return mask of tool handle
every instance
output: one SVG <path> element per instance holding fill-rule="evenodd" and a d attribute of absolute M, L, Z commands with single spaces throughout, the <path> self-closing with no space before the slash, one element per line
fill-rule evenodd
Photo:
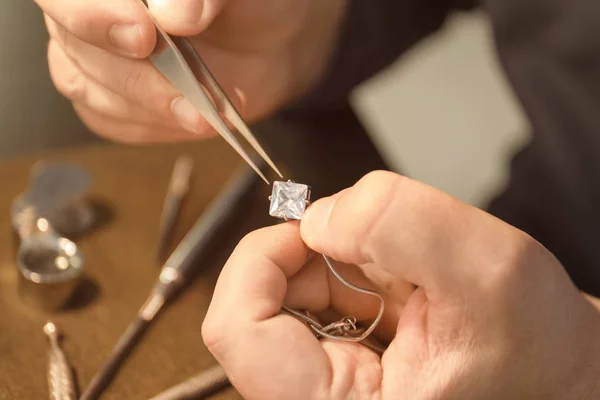
<path fill-rule="evenodd" d="M 204 398 L 228 386 L 230 382 L 225 372 L 220 365 L 216 365 L 192 377 L 181 383 L 176 385 L 153 397 L 149 400 L 178 400 Z"/>
<path fill-rule="evenodd" d="M 136 344 L 145 331 L 148 326 L 149 322 L 142 319 L 136 318 L 128 327 L 113 349 L 109 358 L 93 378 L 81 396 L 79 400 L 94 400 L 99 398 L 101 394 L 107 387 L 117 373 L 123 362 L 133 349 Z"/>
<path fill-rule="evenodd" d="M 73 372 L 65 354 L 60 347 L 58 340 L 58 334 L 56 326 L 52 322 L 48 322 L 44 327 L 44 333 L 48 336 L 50 343 L 50 347 L 48 363 L 47 376 L 49 395 L 50 400 L 76 400 L 77 398 Z"/>
<path fill-rule="evenodd" d="M 196 264 L 194 262 L 202 251 L 207 249 L 207 244 L 223 225 L 225 221 L 233 212 L 243 198 L 249 191 L 258 178 L 250 167 L 243 165 L 227 183 L 224 189 L 209 205 L 195 224 L 169 258 L 164 265 L 163 270 L 170 268 L 176 272 L 176 278 L 179 279 L 188 273 L 191 268 Z"/>

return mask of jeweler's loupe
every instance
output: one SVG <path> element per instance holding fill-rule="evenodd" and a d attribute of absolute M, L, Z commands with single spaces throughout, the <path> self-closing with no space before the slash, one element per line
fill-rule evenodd
<path fill-rule="evenodd" d="M 28 304 L 40 309 L 51 311 L 55 311 L 63 307 L 71 297 L 83 273 L 84 265 L 82 256 L 76 244 L 68 239 L 57 235 L 50 229 L 44 230 L 47 220 L 39 219 L 37 224 L 41 226 L 39 231 L 23 238 L 16 257 L 19 274 L 19 285 L 18 289 L 21 299 Z"/>
<path fill-rule="evenodd" d="M 75 164 L 63 162 L 39 162 L 32 169 L 28 188 L 13 201 L 11 213 L 17 266 L 19 278 L 18 291 L 23 301 L 36 308 L 51 311 L 57 311 L 69 301 L 75 290 L 83 273 L 83 258 L 76 244 L 71 240 L 73 236 L 85 233 L 91 226 L 94 221 L 94 214 L 86 196 L 91 183 L 91 176 L 85 169 Z"/>

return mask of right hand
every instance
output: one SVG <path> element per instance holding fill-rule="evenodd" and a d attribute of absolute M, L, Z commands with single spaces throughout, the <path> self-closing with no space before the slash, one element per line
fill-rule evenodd
<path fill-rule="evenodd" d="M 222 270 L 203 327 L 204 341 L 244 399 L 274 400 L 279 399 L 527 399 L 600 399 L 600 314 L 581 295 L 555 257 L 531 237 L 488 214 L 448 196 L 438 190 L 389 172 L 372 172 L 346 191 L 312 202 L 302 220 L 279 224 L 253 232 L 240 242 Z M 379 300 L 348 289 L 332 275 L 321 257 L 309 257 L 309 249 L 338 261 L 337 271 L 353 284 L 379 292 L 385 299 L 385 314 L 373 335 L 389 346 L 381 358 L 362 344 L 317 339 L 305 324 L 280 311 L 283 305 L 298 310 L 308 310 L 325 324 L 350 315 L 369 324 L 379 309 Z"/>
<path fill-rule="evenodd" d="M 145 59 L 153 49 L 156 38 L 154 26 L 138 0 L 34 0 L 42 8 L 50 37 L 48 54 L 51 77 L 59 92 L 72 101 L 75 110 L 86 125 L 94 132 L 111 140 L 141 143 L 184 140 L 215 135 L 214 131 L 166 79 Z M 336 40 L 346 0 L 254 0 L 148 0 L 150 11 L 169 34 L 188 37 L 246 120 L 253 121 L 264 117 L 300 97 L 315 85 L 325 69 Z"/>

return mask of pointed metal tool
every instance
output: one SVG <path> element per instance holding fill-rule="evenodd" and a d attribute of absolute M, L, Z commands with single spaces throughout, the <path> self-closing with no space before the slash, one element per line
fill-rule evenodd
<path fill-rule="evenodd" d="M 149 59 L 152 63 L 187 100 L 191 102 L 199 113 L 239 154 L 268 185 L 269 183 L 266 177 L 243 148 L 221 116 L 221 114 L 229 121 L 268 165 L 282 178 L 281 173 L 256 139 L 234 106 L 211 73 L 206 65 L 187 39 L 179 37 L 172 37 L 163 30 L 150 12 L 144 0 L 138 0 L 144 7 L 156 27 L 156 45 Z"/>
<path fill-rule="evenodd" d="M 48 322 L 43 328 L 45 333 L 49 338 L 51 347 L 49 353 L 49 360 L 47 377 L 49 388 L 49 398 L 52 400 L 77 400 L 74 378 L 68 361 L 58 342 L 58 332 L 54 323 Z"/>

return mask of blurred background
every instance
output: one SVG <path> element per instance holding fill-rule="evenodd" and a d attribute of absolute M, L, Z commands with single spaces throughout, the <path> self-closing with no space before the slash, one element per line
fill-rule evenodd
<path fill-rule="evenodd" d="M 278 116 L 262 124 L 260 135 L 269 153 L 283 163 L 285 176 L 311 185 L 314 199 L 333 193 L 351 185 L 368 171 L 387 167 L 442 190 L 474 206 L 480 207 L 532 235 L 556 255 L 580 289 L 600 297 L 600 256 L 597 243 L 600 172 L 596 137 L 582 129 L 579 135 L 563 135 L 552 130 L 531 142 L 531 129 L 498 61 L 490 24 L 485 13 L 474 11 L 450 15 L 441 30 L 419 43 L 389 68 L 355 90 L 350 99 L 352 110 L 345 106 L 340 109 Z M 114 152 L 98 152 L 86 161 L 105 202 L 116 211 L 113 225 L 82 244 L 96 289 L 84 288 L 84 298 L 98 298 L 88 312 L 68 312 L 60 322 L 74 333 L 67 342 L 67 350 L 78 363 L 81 382 L 88 382 L 137 309 L 157 270 L 147 267 L 158 262 L 148 249 L 155 246 L 162 204 L 175 156 L 189 149 L 184 145 L 166 152 L 164 147 L 145 152 L 136 148 L 111 148 Z M 85 146 L 115 146 L 89 132 L 75 114 L 69 102 L 56 92 L 49 75 L 46 51 L 48 38 L 42 15 L 33 0 L 0 0 L 0 164 L 0 182 L 5 183 L 0 201 L 0 225 L 9 226 L 9 205 L 18 191 L 25 188 L 27 159 L 9 160 L 35 153 L 42 160 L 55 150 Z M 154 332 L 154 336 L 130 362 L 130 374 L 113 391 L 126 399 L 143 389 L 150 394 L 175 383 L 214 361 L 198 340 L 202 318 L 188 318 L 207 308 L 218 271 L 243 233 L 272 222 L 263 211 L 265 196 L 257 190 L 243 211 L 246 219 L 217 238 L 213 256 L 197 264 L 212 271 L 207 278 L 197 279 L 196 287 Z M 18 385 L 0 385 L 0 393 L 26 393 L 9 398 L 40 398 L 47 389 L 39 351 L 46 342 L 40 337 L 30 341 L 35 328 L 41 336 L 41 317 L 17 303 L 16 291 L 0 290 L 0 305 L 6 333 L 0 341 L 0 353 L 12 358 L 0 365 L 0 383 L 5 376 Z M 173 245 L 177 244 L 222 185 L 228 174 L 239 159 L 233 151 L 223 152 L 204 142 L 194 149 L 195 157 L 205 165 L 219 165 L 209 174 L 198 174 L 189 205 L 184 208 Z M 0 282 L 6 287 L 14 286 L 13 253 L 6 251 L 10 229 L 0 229 Z M 576 52 L 566 61 L 594 77 L 594 59 L 589 69 L 583 65 L 589 54 Z M 559 49 L 566 50 L 572 33 L 593 37 L 575 29 L 559 42 Z M 70 154 L 78 161 L 92 152 Z M 565 121 L 575 114 L 571 108 L 562 116 Z M 415 0 L 426 8 L 431 2 Z M 544 65 L 544 53 L 536 66 Z M 506 191 L 512 169 L 512 184 Z M 562 154 L 565 143 L 572 147 Z M 565 25 L 567 31 L 577 24 Z"/>
<path fill-rule="evenodd" d="M 73 112 L 69 103 L 57 93 L 49 77 L 46 55 L 46 50 L 48 37 L 41 12 L 33 1 L 11 0 L 0 1 L 0 157 L 4 158 L 58 147 L 75 146 L 90 142 L 103 143 L 86 130 Z"/>
<path fill-rule="evenodd" d="M 352 105 L 387 162 L 407 175 L 437 187 L 473 205 L 482 206 L 501 191 L 506 183 L 510 158 L 527 143 L 527 123 L 507 83 L 496 58 L 489 23 L 483 13 L 454 14 L 442 30 L 410 51 L 394 66 L 357 89 L 352 99 Z M 56 92 L 48 75 L 46 56 L 47 37 L 41 13 L 33 1 L 0 1 L 0 157 L 4 158 L 61 147 L 87 144 L 108 145 L 87 131 L 77 118 L 69 103 Z M 431 108 L 436 110 L 435 118 L 429 117 Z"/>

